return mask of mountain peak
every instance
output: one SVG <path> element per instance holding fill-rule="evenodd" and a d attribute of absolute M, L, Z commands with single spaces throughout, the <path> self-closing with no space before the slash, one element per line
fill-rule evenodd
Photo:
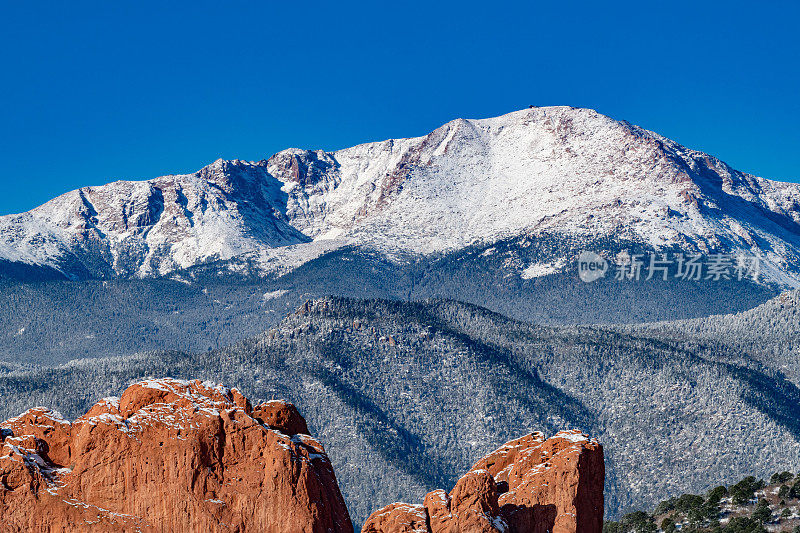
<path fill-rule="evenodd" d="M 655 248 L 678 247 L 692 252 L 727 251 L 757 255 L 794 280 L 800 268 L 800 185 L 781 184 L 736 171 L 716 158 L 684 147 L 654 133 L 588 109 L 563 106 L 524 109 L 485 119 L 456 119 L 421 137 L 368 143 L 336 151 L 287 149 L 259 162 L 219 159 L 193 174 L 170 176 L 139 182 L 118 182 L 68 193 L 26 214 L 0 217 L 0 259 L 43 265 L 74 276 L 159 276 L 200 264 L 254 253 L 274 265 L 281 248 L 324 240 L 326 249 L 350 244 L 383 251 L 425 254 L 447 252 L 478 242 L 490 242 L 519 235 L 556 234 L 583 238 L 624 239 Z M 294 256 L 316 257 L 317 245 Z"/>

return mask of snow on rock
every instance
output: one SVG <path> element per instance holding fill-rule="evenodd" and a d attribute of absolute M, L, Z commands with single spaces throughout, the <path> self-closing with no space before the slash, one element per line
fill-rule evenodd
<path fill-rule="evenodd" d="M 121 181 L 67 193 L 27 213 L 0 217 L 0 259 L 52 267 L 71 275 L 152 277 L 211 261 L 251 256 L 267 272 L 293 268 L 336 247 L 353 244 L 388 252 L 434 253 L 523 234 L 556 233 L 631 239 L 654 247 L 677 246 L 702 252 L 713 250 L 755 253 L 773 266 L 779 281 L 790 284 L 800 281 L 800 185 L 771 181 L 736 171 L 712 156 L 689 149 L 649 131 L 590 110 L 567 107 L 541 107 L 482 120 L 455 120 L 422 137 L 369 143 L 333 152 L 287 149 L 261 162 L 217 161 L 195 173 L 137 182 Z M 530 266 L 522 276 L 542 275 L 543 270 Z"/>
<path fill-rule="evenodd" d="M 241 392 L 208 382 L 153 378 L 132 385 L 118 398 L 103 398 L 73 424 L 45 408 L 34 408 L 0 425 L 0 513 L 6 526 L 16 531 L 237 531 L 310 531 L 353 532 L 352 525 L 324 447 L 310 436 L 293 434 L 295 429 L 308 430 L 294 406 L 285 402 L 271 402 L 253 408 Z"/>
<path fill-rule="evenodd" d="M 604 506 L 603 490 L 605 473 L 602 446 L 577 430 L 559 432 L 548 440 L 539 432 L 509 442 L 480 460 L 457 483 L 449 494 L 439 488 L 427 494 L 423 506 L 394 503 L 372 513 L 361 533 L 378 533 L 468 531 L 487 533 L 517 533 L 536 531 L 599 533 L 602 529 Z"/>
<path fill-rule="evenodd" d="M 567 264 L 567 260 L 562 258 L 556 261 L 545 263 L 534 263 L 528 266 L 521 271 L 520 276 L 524 279 L 531 279 L 563 271 Z"/>

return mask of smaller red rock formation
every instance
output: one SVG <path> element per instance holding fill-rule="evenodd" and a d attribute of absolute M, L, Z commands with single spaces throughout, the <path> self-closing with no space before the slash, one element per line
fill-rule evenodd
<path fill-rule="evenodd" d="M 539 432 L 510 442 L 480 460 L 456 484 L 449 494 L 442 490 L 431 491 L 425 498 L 423 506 L 394 503 L 372 514 L 362 529 L 362 533 L 573 533 L 598 533 L 602 532 L 604 473 L 603 447 L 578 431 L 561 431 L 547 441 Z"/>
<path fill-rule="evenodd" d="M 300 434 L 310 434 L 305 421 L 295 406 L 287 402 L 280 400 L 273 400 L 257 406 L 252 410 L 252 416 L 263 424 L 267 426 L 278 430 L 289 435 Z"/>
<path fill-rule="evenodd" d="M 351 533 L 353 529 L 330 462 L 321 444 L 308 435 L 307 425 L 294 406 L 277 400 L 253 407 L 237 390 L 208 383 L 162 379 L 140 382 L 128 388 L 120 398 L 103 399 L 72 424 L 45 408 L 35 408 L 0 425 L 0 518 L 3 532 L 88 532 L 133 531 L 321 533 L 338 532 Z"/>

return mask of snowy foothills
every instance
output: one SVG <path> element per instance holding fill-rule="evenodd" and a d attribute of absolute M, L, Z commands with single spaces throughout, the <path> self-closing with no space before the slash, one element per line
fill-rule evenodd
<path fill-rule="evenodd" d="M 479 459 L 510 439 L 538 430 L 548 435 L 574 427 L 598 439 L 605 451 L 605 516 L 615 518 L 635 509 L 652 509 L 661 499 L 800 467 L 800 184 L 776 182 L 738 171 L 715 157 L 682 146 L 649 130 L 578 107 L 533 107 L 494 118 L 454 120 L 421 137 L 373 142 L 332 152 L 290 148 L 258 162 L 218 160 L 194 173 L 81 187 L 24 213 L 0 217 L 0 421 L 40 404 L 75 419 L 104 396 L 118 395 L 129 383 L 148 377 L 210 380 L 237 388 L 254 403 L 279 398 L 294 403 L 327 451 L 353 523 L 362 524 L 371 511 L 395 501 L 419 502 L 434 488 L 450 487 Z M 742 277 L 733 261 L 723 275 L 680 276 L 687 264 L 671 262 L 656 276 L 646 276 L 649 258 L 724 257 L 750 259 L 759 269 Z M 623 271 L 632 256 L 642 257 L 643 276 Z M 600 271 L 579 271 L 588 256 Z"/>

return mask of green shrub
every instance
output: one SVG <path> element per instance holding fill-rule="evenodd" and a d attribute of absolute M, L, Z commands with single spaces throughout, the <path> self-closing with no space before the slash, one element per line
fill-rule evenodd
<path fill-rule="evenodd" d="M 756 508 L 752 514 L 752 518 L 763 524 L 763 523 L 771 521 L 772 513 L 768 503 L 766 499 L 761 499 L 758 504 Z"/>
<path fill-rule="evenodd" d="M 667 512 L 675 510 L 677 501 L 677 498 L 673 497 L 667 500 L 660 502 L 654 511 L 654 515 L 658 516 L 667 513 Z"/>
<path fill-rule="evenodd" d="M 642 511 L 635 511 L 622 517 L 620 524 L 625 532 L 631 531 L 635 533 L 655 533 L 657 528 L 653 519 L 652 516 Z"/>
<path fill-rule="evenodd" d="M 762 524 L 752 518 L 740 517 L 734 517 L 723 530 L 726 533 L 764 533 L 767 531 Z"/>
<path fill-rule="evenodd" d="M 719 486 L 707 492 L 707 498 L 710 503 L 711 502 L 719 503 L 723 497 L 725 497 L 728 493 L 728 489 L 724 486 Z"/>
<path fill-rule="evenodd" d="M 794 477 L 792 473 L 787 471 L 782 472 L 773 474 L 770 479 L 770 484 L 781 484 L 785 483 L 790 480 Z"/>
<path fill-rule="evenodd" d="M 800 498 L 800 480 L 797 480 L 791 488 L 789 492 L 788 496 L 793 499 L 797 499 Z"/>
<path fill-rule="evenodd" d="M 729 492 L 732 498 L 733 503 L 739 505 L 744 504 L 754 496 L 755 491 L 764 487 L 764 483 L 763 480 L 756 480 L 756 478 L 752 476 L 748 476 L 730 488 Z"/>

